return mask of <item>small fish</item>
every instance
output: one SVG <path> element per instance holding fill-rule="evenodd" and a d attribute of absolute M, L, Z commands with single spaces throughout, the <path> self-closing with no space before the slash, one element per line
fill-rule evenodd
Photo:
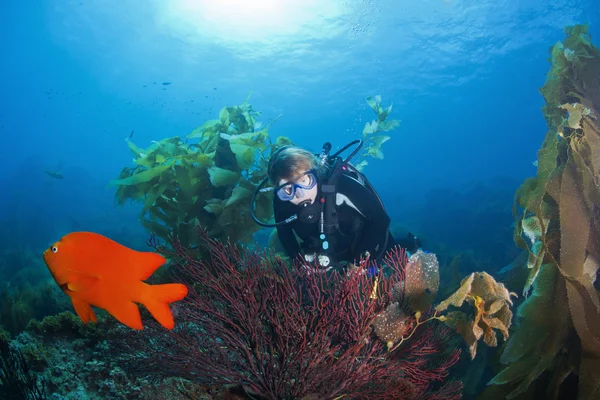
<path fill-rule="evenodd" d="M 51 171 L 45 170 L 44 172 L 51 177 L 57 179 L 64 179 L 64 176 L 59 172 L 55 171 Z"/>
<path fill-rule="evenodd" d="M 44 260 L 54 279 L 62 290 L 70 297 L 76 313 L 86 325 L 91 320 L 97 323 L 97 318 L 91 306 L 105 309 L 119 321 L 133 329 L 143 329 L 140 313 L 136 303 L 143 304 L 157 321 L 168 330 L 174 328 L 174 320 L 168 303 L 182 300 L 189 292 L 185 285 L 177 283 L 157 285 L 149 285 L 144 282 L 167 260 L 158 253 L 135 251 L 99 234 L 90 232 L 73 232 L 63 236 L 60 240 L 49 247 L 43 254 Z"/>
<path fill-rule="evenodd" d="M 171 84 L 171 82 L 163 82 L 162 85 L 166 86 Z"/>
<path fill-rule="evenodd" d="M 129 136 L 129 140 L 130 139 L 133 137 L 134 131 L 135 130 L 132 130 Z"/>

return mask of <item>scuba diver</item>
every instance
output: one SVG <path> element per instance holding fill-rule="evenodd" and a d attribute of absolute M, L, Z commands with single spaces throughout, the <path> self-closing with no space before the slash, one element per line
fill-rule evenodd
<path fill-rule="evenodd" d="M 348 162 L 362 146 L 362 141 L 355 140 L 330 156 L 331 144 L 325 142 L 321 154 L 316 155 L 304 149 L 294 146 L 285 146 L 278 149 L 272 154 L 268 164 L 268 177 L 260 184 L 251 201 L 251 215 L 258 224 L 269 227 L 276 227 L 279 239 L 288 257 L 313 264 L 326 271 L 332 268 L 352 268 L 370 261 L 380 261 L 391 248 L 398 244 L 410 252 L 415 252 L 420 246 L 419 240 L 411 234 L 397 244 L 389 230 L 390 219 L 379 196 L 364 175 Z M 268 224 L 258 220 L 253 213 L 255 199 L 258 192 L 275 191 L 273 200 L 275 224 Z M 353 152 L 344 160 L 339 155 L 353 145 L 357 145 Z M 263 189 L 268 180 L 275 187 Z"/>

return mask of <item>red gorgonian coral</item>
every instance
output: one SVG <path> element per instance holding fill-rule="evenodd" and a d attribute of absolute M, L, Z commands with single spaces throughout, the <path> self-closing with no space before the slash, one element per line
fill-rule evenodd
<path fill-rule="evenodd" d="M 403 324 L 394 319 L 392 329 L 410 329 L 415 319 L 399 312 L 404 305 L 403 288 L 405 253 L 399 248 L 390 253 L 385 261 L 386 269 L 374 277 L 364 274 L 318 273 L 286 263 L 277 256 L 231 244 L 214 241 L 201 231 L 207 245 L 202 249 L 183 248 L 176 240 L 172 243 L 175 250 L 171 257 L 182 280 L 190 286 L 190 293 L 186 299 L 175 306 L 177 326 L 170 332 L 152 324 L 143 332 L 132 332 L 127 341 L 127 370 L 156 378 L 177 376 L 205 385 L 239 384 L 254 398 L 285 399 L 459 399 L 462 388 L 460 382 L 446 382 L 449 367 L 456 363 L 460 352 L 452 341 L 453 333 L 437 320 L 420 326 L 400 346 L 391 352 L 385 342 L 389 339 L 379 337 L 373 325 L 386 320 L 386 312 L 407 317 Z"/>

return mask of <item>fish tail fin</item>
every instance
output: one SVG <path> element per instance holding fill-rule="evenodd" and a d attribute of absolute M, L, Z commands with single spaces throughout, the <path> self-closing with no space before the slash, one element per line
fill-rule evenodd
<path fill-rule="evenodd" d="M 143 304 L 157 321 L 164 327 L 169 330 L 174 327 L 174 320 L 168 303 L 170 303 L 181 300 L 187 295 L 188 291 L 187 287 L 185 285 L 177 283 L 171 283 L 173 284 L 148 285 L 146 298 Z"/>

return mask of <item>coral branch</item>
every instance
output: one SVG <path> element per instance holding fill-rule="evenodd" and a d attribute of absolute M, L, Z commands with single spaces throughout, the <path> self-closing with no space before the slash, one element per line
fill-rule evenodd
<path fill-rule="evenodd" d="M 452 350 L 446 338 L 450 332 L 445 326 L 434 321 L 413 331 L 409 340 L 395 352 L 389 352 L 385 342 L 376 335 L 373 326 L 375 321 L 392 302 L 403 306 L 403 284 L 406 255 L 400 250 L 391 251 L 386 262 L 386 268 L 375 278 L 362 274 L 315 274 L 306 269 L 288 265 L 276 256 L 213 240 L 204 231 L 200 231 L 205 248 L 191 249 L 174 240 L 172 258 L 181 279 L 191 286 L 186 302 L 175 306 L 176 320 L 182 321 L 173 331 L 166 331 L 152 325 L 143 332 L 132 332 L 122 351 L 126 354 L 128 371 L 156 377 L 177 376 L 206 385 L 239 384 L 254 397 L 271 399 L 312 397 L 317 398 L 419 398 L 460 398 L 461 384 L 442 386 L 450 368 L 458 359 L 459 350 Z M 208 254 L 203 260 L 197 254 Z"/>

